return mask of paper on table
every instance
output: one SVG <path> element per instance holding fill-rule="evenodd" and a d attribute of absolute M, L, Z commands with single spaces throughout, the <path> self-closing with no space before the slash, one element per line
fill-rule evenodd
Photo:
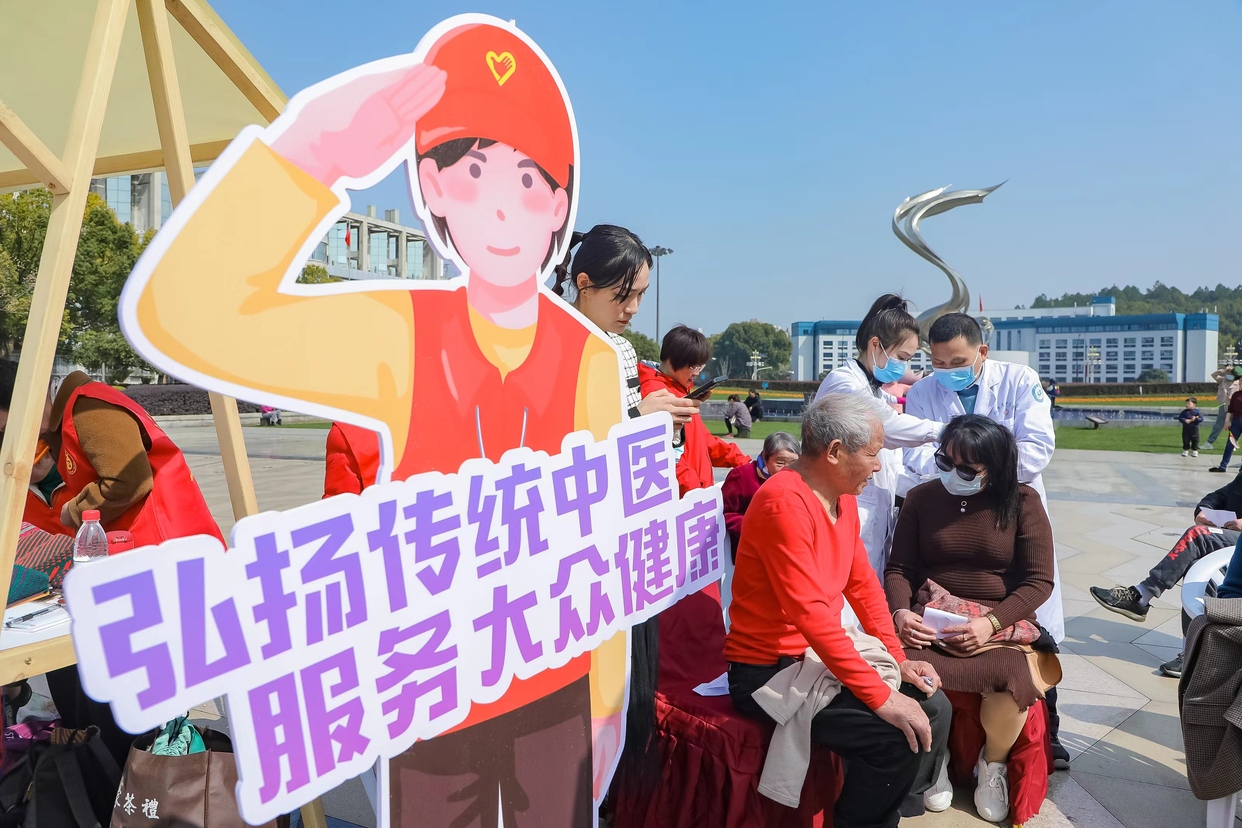
<path fill-rule="evenodd" d="M 946 636 L 941 633 L 945 628 L 963 625 L 969 621 L 968 617 L 942 611 L 932 608 L 925 608 L 923 615 L 923 623 L 934 631 L 937 639 L 943 640 Z"/>
<path fill-rule="evenodd" d="M 699 685 L 693 689 L 699 695 L 708 697 L 729 695 L 728 673 L 726 672 L 710 682 Z"/>
<path fill-rule="evenodd" d="M 1219 527 L 1223 527 L 1226 523 L 1237 519 L 1236 513 L 1228 510 L 1204 509 L 1199 513 L 1213 525 Z"/>

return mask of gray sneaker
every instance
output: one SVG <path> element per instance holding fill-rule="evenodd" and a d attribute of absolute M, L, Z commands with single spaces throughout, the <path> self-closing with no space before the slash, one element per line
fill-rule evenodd
<path fill-rule="evenodd" d="M 1092 596 L 1100 605 L 1109 610 L 1125 616 L 1135 621 L 1144 622 L 1149 608 L 1141 603 L 1141 597 L 1138 591 L 1132 586 L 1126 587 L 1118 586 L 1111 589 L 1106 589 L 1099 587 L 1091 587 L 1090 592 Z"/>
<path fill-rule="evenodd" d="M 1171 660 L 1160 665 L 1159 670 L 1163 675 L 1174 678 L 1180 679 L 1182 675 L 1183 663 L 1183 654 L 1179 654 L 1178 656 Z"/>

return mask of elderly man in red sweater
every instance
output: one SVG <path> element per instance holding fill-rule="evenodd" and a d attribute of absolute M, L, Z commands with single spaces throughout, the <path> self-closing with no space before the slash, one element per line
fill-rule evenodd
<path fill-rule="evenodd" d="M 947 739 L 951 708 L 932 665 L 907 660 L 894 632 L 883 591 L 860 538 L 856 496 L 880 465 L 878 455 L 883 446 L 883 426 L 865 396 L 829 393 L 804 413 L 801 457 L 766 482 L 755 495 L 744 518 L 733 583 L 732 624 L 726 643 L 731 697 L 738 711 L 760 719 L 768 716 L 751 695 L 811 649 L 843 686 L 839 695 L 812 719 L 812 738 L 846 759 L 846 778 L 834 814 L 836 828 L 894 828 L 902 815 L 920 814 L 925 801 L 935 811 L 951 802 L 952 788 L 931 781 Z M 857 650 L 842 624 L 841 611 L 847 599 L 856 612 L 863 630 L 881 641 L 899 665 L 902 685 L 893 691 Z"/>
<path fill-rule="evenodd" d="M 638 367 L 642 397 L 665 388 L 677 397 L 685 397 L 711 357 L 710 341 L 702 333 L 679 324 L 665 335 L 661 348 L 661 364 L 657 370 L 641 363 Z M 674 448 L 678 453 L 676 471 L 681 497 L 693 490 L 714 486 L 713 467 L 733 468 L 747 464 L 750 459 L 738 446 L 711 435 L 697 413 L 682 428 L 674 442 Z"/>

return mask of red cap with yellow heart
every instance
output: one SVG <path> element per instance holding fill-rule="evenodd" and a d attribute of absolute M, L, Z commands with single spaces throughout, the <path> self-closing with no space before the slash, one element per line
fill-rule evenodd
<path fill-rule="evenodd" d="M 563 187 L 568 187 L 570 168 L 575 164 L 573 135 L 567 101 L 550 66 L 541 55 L 511 29 L 491 24 L 468 24 L 448 31 L 429 48 L 424 61 L 447 72 L 445 91 L 436 105 L 419 120 L 416 149 L 421 154 L 450 140 L 466 138 L 489 139 L 506 144 L 527 155 Z"/>

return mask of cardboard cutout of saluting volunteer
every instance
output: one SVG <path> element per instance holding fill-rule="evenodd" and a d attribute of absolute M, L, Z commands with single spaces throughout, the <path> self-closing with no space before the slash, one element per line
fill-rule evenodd
<path fill-rule="evenodd" d="M 566 434 L 586 430 L 601 441 L 623 417 L 619 359 L 607 339 L 543 286 L 568 241 L 577 202 L 578 142 L 574 117 L 562 82 L 543 52 L 516 27 L 485 15 L 464 15 L 435 26 L 412 54 L 374 62 L 323 82 L 297 95 L 271 127 L 244 131 L 203 178 L 149 246 L 126 286 L 120 314 L 125 333 L 148 360 L 184 380 L 218 391 L 369 428 L 382 436 L 381 483 L 431 471 L 451 473 L 473 457 L 494 461 L 519 446 L 556 455 Z M 623 632 L 593 652 L 513 684 L 498 702 L 474 705 L 460 726 L 391 760 L 392 825 L 590 826 L 620 749 L 628 657 Z M 406 164 L 412 201 L 438 252 L 459 265 L 465 276 L 447 283 L 369 282 L 316 287 L 294 284 L 302 262 L 349 204 L 346 190 L 366 188 Z"/>

